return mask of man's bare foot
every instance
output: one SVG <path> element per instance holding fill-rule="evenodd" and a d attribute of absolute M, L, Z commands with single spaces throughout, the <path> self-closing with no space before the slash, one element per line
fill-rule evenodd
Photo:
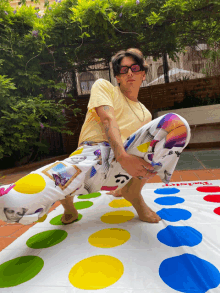
<path fill-rule="evenodd" d="M 130 200 L 133 206 L 137 212 L 140 220 L 146 222 L 153 223 L 157 223 L 162 220 L 161 219 L 145 202 L 141 194 L 139 194 L 139 197 L 134 198 Z"/>
<path fill-rule="evenodd" d="M 76 220 L 78 218 L 78 214 L 77 210 L 75 211 L 76 210 L 71 211 L 67 211 L 65 210 L 63 215 L 61 219 L 61 222 L 64 224 L 69 224 Z"/>
<path fill-rule="evenodd" d="M 131 202 L 133 207 L 134 207 L 138 214 L 140 220 L 146 222 L 153 223 L 157 223 L 162 220 L 161 219 L 145 202 L 141 194 L 135 198 L 132 198 L 130 193 L 126 195 L 123 193 L 124 198 Z"/>
<path fill-rule="evenodd" d="M 116 189 L 118 190 L 111 191 L 106 194 L 110 194 L 116 197 L 122 197 L 122 189 Z"/>
<path fill-rule="evenodd" d="M 147 206 L 147 208 L 141 209 L 138 211 L 139 219 L 142 221 L 152 223 L 157 223 L 162 220 L 161 219 L 152 209 Z"/>
<path fill-rule="evenodd" d="M 140 220 L 143 221 L 151 223 L 158 223 L 161 219 L 151 208 L 147 206 L 145 202 L 144 203 L 142 202 L 141 204 L 133 205 L 135 208 L 138 214 Z M 111 191 L 106 194 L 110 194 L 116 197 L 121 197 L 125 194 L 123 193 L 122 195 L 122 191 L 120 188 L 119 190 Z"/>
<path fill-rule="evenodd" d="M 132 179 L 132 180 L 128 182 L 128 184 L 123 187 L 123 188 L 108 192 L 107 194 L 110 194 L 116 197 L 123 197 L 130 202 L 137 212 L 140 220 L 146 222 L 153 223 L 157 223 L 162 220 L 161 219 L 150 207 L 148 207 L 143 198 L 141 194 L 141 190 L 144 185 L 148 180 L 149 179 L 145 179 L 142 181 L 136 179 Z"/>

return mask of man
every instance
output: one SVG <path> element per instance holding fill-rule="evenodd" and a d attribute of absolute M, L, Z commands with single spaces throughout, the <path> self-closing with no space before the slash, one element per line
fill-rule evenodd
<path fill-rule="evenodd" d="M 150 112 L 146 109 L 144 105 L 138 102 L 138 94 L 140 87 L 146 76 L 147 66 L 144 62 L 143 54 L 137 49 L 131 48 L 126 51 L 119 51 L 112 59 L 113 68 L 119 87 L 114 87 L 108 82 L 104 80 L 99 80 L 94 84 L 92 89 L 85 122 L 82 128 L 79 140 L 79 145 L 86 141 L 98 142 L 103 141 L 109 142 L 114 154 L 115 158 L 126 172 L 133 177 L 123 188 L 107 193 L 116 196 L 123 196 L 126 200 L 130 201 L 138 213 L 140 220 L 152 223 L 156 223 L 161 220 L 159 216 L 147 206 L 141 194 L 141 189 L 150 178 L 156 174 L 151 171 L 155 169 L 151 164 L 139 157 L 126 152 L 123 144 L 126 138 L 139 128 L 152 120 Z M 71 222 L 74 219 L 76 219 L 78 214 L 72 203 L 72 197 L 66 197 L 66 200 L 60 200 L 65 210 L 62 220 L 65 223 Z M 129 107 L 123 112 L 118 109 L 123 108 L 127 103 Z M 182 132 L 186 132 L 185 127 Z M 115 100 L 115 94 L 117 97 Z"/>
<path fill-rule="evenodd" d="M 190 128 L 185 119 L 176 114 L 170 113 L 153 120 L 151 115 L 144 105 L 138 101 L 138 94 L 142 81 L 146 78 L 147 66 L 144 62 L 143 54 L 137 49 L 131 48 L 126 51 L 121 51 L 112 57 L 113 71 L 119 85 L 115 87 L 107 80 L 99 79 L 94 83 L 92 88 L 85 121 L 82 127 L 77 150 L 64 160 L 55 162 L 41 168 L 20 179 L 12 185 L 0 188 L 0 219 L 6 222 L 10 220 L 6 216 L 5 211 L 22 209 L 26 212 L 18 222 L 22 224 L 29 224 L 38 220 L 44 220 L 52 204 L 59 199 L 65 209 L 61 221 L 65 224 L 71 223 L 77 219 L 78 213 L 73 204 L 73 195 L 84 194 L 108 189 L 115 196 L 121 195 L 132 204 L 136 210 L 140 220 L 152 223 L 157 223 L 161 220 L 159 216 L 147 206 L 141 194 L 141 188 L 156 172 L 164 183 L 169 183 L 171 177 L 182 151 L 188 143 L 190 138 Z M 16 222 L 15 217 L 12 222 Z"/>

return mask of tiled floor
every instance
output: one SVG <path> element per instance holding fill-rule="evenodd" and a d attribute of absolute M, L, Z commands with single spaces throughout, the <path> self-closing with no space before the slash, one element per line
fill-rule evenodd
<path fill-rule="evenodd" d="M 220 179 L 220 150 L 206 150 L 190 151 L 186 150 L 188 151 L 183 152 L 180 158 L 177 166 L 170 183 L 175 182 L 209 180 L 216 180 Z M 0 252 L 24 233 L 31 227 L 36 224 L 33 224 L 25 226 L 20 224 L 7 224 L 0 220 Z M 6 184 L 10 184 L 16 181 L 26 175 L 30 172 L 36 169 L 36 167 L 30 167 L 30 168 L 23 171 L 8 174 L 2 177 L 0 171 L 0 183 L 4 185 Z M 149 183 L 161 183 L 160 177 L 156 175 L 156 176 L 149 181 Z M 57 201 L 50 210 L 50 212 L 60 205 L 60 201 Z"/>
<path fill-rule="evenodd" d="M 177 166 L 175 170 L 190 170 L 209 169 L 213 169 L 220 168 L 220 150 L 203 150 L 201 151 L 192 151 L 184 152 L 182 153 Z"/>

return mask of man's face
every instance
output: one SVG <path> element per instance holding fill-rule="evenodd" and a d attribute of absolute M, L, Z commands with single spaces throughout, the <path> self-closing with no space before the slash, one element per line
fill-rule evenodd
<path fill-rule="evenodd" d="M 121 87 L 128 90 L 131 89 L 139 89 L 141 85 L 143 80 L 145 80 L 146 75 L 145 72 L 146 71 L 133 72 L 132 73 L 131 68 L 129 68 L 128 72 L 124 74 L 120 74 L 117 76 L 116 77 L 118 83 L 120 83 L 120 87 Z M 130 66 L 128 67 L 138 63 L 131 57 L 124 57 L 121 61 L 120 67 L 121 66 Z"/>

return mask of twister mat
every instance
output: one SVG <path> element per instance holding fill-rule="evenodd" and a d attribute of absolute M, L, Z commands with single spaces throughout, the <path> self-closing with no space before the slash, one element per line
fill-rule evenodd
<path fill-rule="evenodd" d="M 76 222 L 68 225 L 62 225 L 60 219 L 64 209 L 61 205 L 49 214 L 44 222 L 38 223 L 17 239 L 0 253 L 0 293 L 7 293 L 29 292 L 34 293 L 80 293 L 84 292 L 117 293 L 173 293 L 177 292 L 192 293 L 220 293 L 220 180 L 212 181 L 186 182 L 166 184 L 162 183 L 146 184 L 142 191 L 145 201 L 163 219 L 158 224 L 152 224 L 140 221 L 134 209 L 129 202 L 121 198 L 115 198 L 104 191 L 83 196 L 75 197 L 75 205 L 79 212 L 79 217 Z"/>

